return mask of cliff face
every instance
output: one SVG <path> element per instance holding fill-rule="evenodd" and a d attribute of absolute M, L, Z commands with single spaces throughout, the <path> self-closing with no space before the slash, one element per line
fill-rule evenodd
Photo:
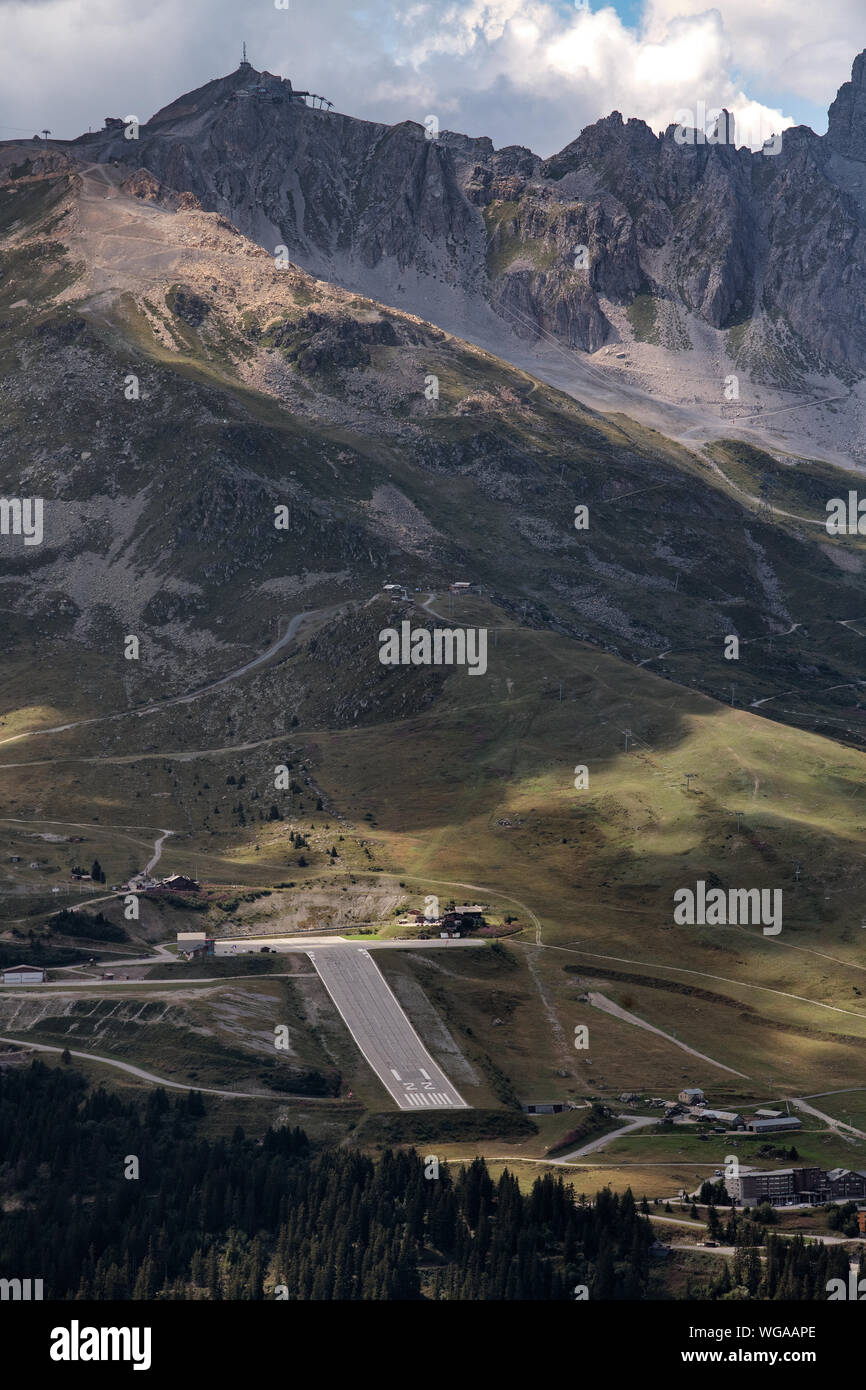
<path fill-rule="evenodd" d="M 856 57 L 852 69 L 852 77 L 850 81 L 842 85 L 829 109 L 828 131 L 825 139 L 830 148 L 841 154 L 860 160 L 866 160 L 866 51 Z"/>
<path fill-rule="evenodd" d="M 585 640 L 717 696 L 731 678 L 722 637 L 736 632 L 749 640 L 750 697 L 760 706 L 784 690 L 783 716 L 802 718 L 801 696 L 835 728 L 863 674 L 858 642 L 840 641 L 839 621 L 862 603 L 862 559 L 844 538 L 828 545 L 825 501 L 846 495 L 850 475 L 825 465 L 789 464 L 747 445 L 710 446 L 702 457 L 627 419 L 608 417 L 425 321 L 285 267 L 206 203 L 212 147 L 199 135 L 204 152 L 193 189 L 177 192 L 164 173 L 85 158 L 75 165 L 65 151 L 36 173 L 32 141 L 0 148 L 0 353 L 3 403 L 0 495 L 44 499 L 44 540 L 31 547 L 15 531 L 0 537 L 0 575 L 8 639 L 3 655 L 27 681 L 29 702 L 51 706 L 73 650 L 76 687 L 98 706 L 109 682 L 133 704 L 190 690 L 265 651 L 290 614 L 331 615 L 348 602 L 366 605 L 395 577 L 412 593 L 440 593 L 454 575 L 469 575 L 516 621 Z M 451 166 L 453 206 L 484 229 L 474 269 L 475 244 L 450 248 L 456 293 L 477 293 L 504 324 L 517 313 L 565 342 L 598 334 L 640 284 L 643 254 L 663 215 L 647 194 L 630 212 L 612 193 L 560 199 L 539 168 L 527 151 L 494 152 L 468 142 L 432 149 L 403 127 L 372 145 L 365 186 L 374 187 L 383 143 L 401 149 L 421 207 L 434 187 L 431 172 Z M 347 722 L 384 707 L 375 642 L 361 689 L 347 657 L 325 714 Z M 709 313 L 714 281 L 686 258 L 690 223 L 673 215 L 667 240 L 681 239 L 680 282 Z M 383 243 L 399 226 L 432 256 L 439 244 L 402 209 L 380 232 Z M 653 137 L 660 170 L 698 180 L 702 151 L 686 165 Z M 182 149 L 157 131 L 143 153 L 181 165 Z M 140 633 L 147 660 L 126 664 L 122 640 Z M 333 239 L 355 226 L 342 205 L 326 223 Z M 33 693 L 32 636 L 39 636 L 44 683 Z M 401 715 L 426 706 L 432 686 L 409 691 Z M 622 167 L 644 131 L 620 127 Z M 585 533 L 575 526 L 576 507 L 587 506 L 593 521 Z M 575 244 L 588 247 L 587 270 L 574 271 Z M 737 172 L 749 157 L 729 155 L 716 166 Z M 325 718 L 319 696 L 309 718 Z M 308 117 L 291 109 L 285 126 Z"/>
<path fill-rule="evenodd" d="M 781 346 L 800 369 L 862 373 L 866 364 L 866 55 L 859 56 L 831 108 L 829 133 L 822 138 L 801 127 L 785 133 L 779 153 L 767 154 L 723 144 L 679 143 L 673 126 L 658 137 L 642 122 L 612 113 L 545 162 L 521 146 L 495 151 L 490 141 L 444 132 L 435 139 L 412 121 L 390 127 L 306 107 L 281 78 L 241 69 L 177 100 L 141 127 L 137 142 L 116 129 L 82 137 L 73 147 L 91 160 L 141 164 L 171 189 L 189 192 L 269 250 L 282 245 L 302 268 L 432 318 L 493 311 L 514 333 L 531 339 L 541 335 L 592 352 L 612 336 L 612 305 L 630 306 L 639 294 L 666 301 L 714 329 L 738 328 L 772 378 L 773 351 Z"/>
<path fill-rule="evenodd" d="M 126 140 L 121 129 L 81 138 L 74 147 L 94 160 L 142 164 L 169 187 L 194 193 L 205 207 L 224 213 L 244 232 L 271 249 L 285 244 L 293 261 L 325 271 L 335 256 L 369 268 L 388 257 L 398 270 L 411 265 L 431 272 L 440 261 L 458 266 L 464 259 L 460 247 L 477 229 L 477 216 L 459 190 L 450 153 L 441 142 L 426 140 L 423 129 L 411 123 L 390 127 L 316 110 L 293 98 L 289 85 L 270 75 L 239 72 L 211 83 L 161 111 L 141 128 L 138 140 Z"/>

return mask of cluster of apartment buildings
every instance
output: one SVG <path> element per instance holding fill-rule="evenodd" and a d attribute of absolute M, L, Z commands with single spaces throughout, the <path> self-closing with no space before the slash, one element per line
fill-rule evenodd
<path fill-rule="evenodd" d="M 763 1203 L 779 1206 L 803 1204 L 814 1205 L 866 1198 L 866 1170 L 850 1170 L 838 1168 L 827 1171 L 817 1167 L 802 1166 L 764 1171 L 740 1170 L 739 1176 L 724 1178 L 725 1187 L 729 1195 L 740 1203 L 752 1205 Z"/>

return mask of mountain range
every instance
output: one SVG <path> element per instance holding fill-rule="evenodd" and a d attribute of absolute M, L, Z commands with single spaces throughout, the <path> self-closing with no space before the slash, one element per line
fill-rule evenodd
<path fill-rule="evenodd" d="M 76 144 L 41 154 L 8 145 L 0 152 L 2 228 L 3 486 L 7 495 L 45 498 L 45 542 L 32 548 L 13 535 L 0 537 L 5 607 L 13 614 L 7 660 L 20 640 L 25 678 L 50 690 L 60 668 L 28 659 L 34 640 L 81 648 L 77 689 L 132 704 L 177 693 L 242 663 L 269 645 L 292 610 L 336 611 L 343 602 L 366 602 L 394 577 L 411 589 L 440 592 L 454 577 L 471 580 L 520 621 L 558 631 L 718 695 L 729 690 L 728 634 L 749 643 L 749 674 L 739 697 L 785 719 L 819 711 L 859 742 L 859 646 L 847 622 L 857 616 L 863 558 L 861 538 L 827 536 L 822 499 L 843 494 L 848 479 L 830 464 L 792 465 L 735 440 L 690 451 L 623 414 L 606 416 L 430 323 L 281 265 L 223 215 L 141 167 L 88 160 Z M 141 633 L 147 660 L 125 661 L 122 638 Z M 589 529 L 576 530 L 576 508 L 589 507 Z M 288 525 L 275 526 L 277 507 L 288 507 Z"/>
<path fill-rule="evenodd" d="M 603 409 L 624 400 L 632 413 L 678 437 L 719 431 L 771 438 L 796 453 L 831 453 L 841 462 L 862 460 L 862 380 L 866 364 L 866 54 L 859 55 L 830 109 L 826 135 L 795 126 L 757 152 L 674 124 L 658 136 L 643 122 L 613 112 L 547 160 L 518 145 L 496 150 L 488 138 L 432 131 L 413 120 L 390 127 L 304 104 L 288 80 L 245 66 L 173 101 L 140 126 L 137 140 L 125 139 L 122 121 L 68 144 L 78 159 L 139 165 L 172 190 L 194 194 L 203 208 L 223 214 L 247 237 L 270 250 L 285 245 L 293 262 L 314 275 L 420 316 L 539 373 Z M 731 374 L 738 376 L 739 405 L 724 390 Z"/>
<path fill-rule="evenodd" d="M 0 144 L 0 498 L 44 501 L 43 541 L 0 533 L 0 767 L 5 809 L 4 951 L 58 946 L 50 909 L 89 900 L 49 895 L 52 874 L 97 857 L 109 885 L 159 863 L 221 891 L 200 906 L 209 933 L 358 924 L 402 932 L 394 915 L 439 894 L 489 903 L 508 944 L 388 965 L 420 1030 L 472 1061 L 478 1102 L 516 1110 L 524 1097 L 679 1088 L 712 1066 L 717 1097 L 733 1104 L 854 1087 L 861 1072 L 857 975 L 864 885 L 863 534 L 828 534 L 826 503 L 852 488 L 862 371 L 859 170 L 866 172 L 861 59 L 822 136 L 787 130 L 777 154 L 687 141 L 611 115 L 551 159 L 407 122 L 391 129 L 307 105 L 287 81 L 246 67 L 181 98 L 141 125 L 120 116 L 80 139 Z M 672 894 L 696 884 L 785 892 L 782 935 L 675 924 Z M 403 624 L 485 628 L 488 671 L 476 681 L 454 667 L 383 665 L 380 633 Z M 171 1055 L 182 1076 L 223 1085 L 207 999 Z M 159 943 L 190 924 L 182 905 L 145 903 L 141 930 Z M 328 1050 L 323 999 L 310 1031 L 310 1066 L 342 1069 L 346 1051 Z M 30 1017 L 44 1037 L 67 1037 L 86 1002 L 60 1019 Z M 93 1016 L 99 1046 L 129 1046 L 126 1016 L 103 1028 Z M 592 1021 L 594 1057 L 575 1050 L 575 1019 Z"/>

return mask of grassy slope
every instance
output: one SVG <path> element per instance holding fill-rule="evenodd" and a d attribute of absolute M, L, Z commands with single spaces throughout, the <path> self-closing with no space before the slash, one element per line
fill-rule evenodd
<path fill-rule="evenodd" d="M 316 781 L 353 827 L 334 870 L 323 871 L 321 853 L 290 869 L 295 882 L 340 885 L 400 877 L 412 902 L 427 892 L 484 897 L 501 916 L 510 910 L 526 928 L 522 950 L 534 956 L 532 911 L 539 917 L 545 950 L 536 961 L 540 989 L 550 991 L 565 1036 L 587 1012 L 573 1001 L 592 969 L 599 989 L 710 1056 L 717 1056 L 753 1077 L 806 1090 L 857 1082 L 858 1054 L 833 1035 L 864 1036 L 857 982 L 863 870 L 861 856 L 863 754 L 677 690 L 651 675 L 557 637 L 507 628 L 491 651 L 489 679 L 452 676 L 432 712 L 395 723 L 340 730 L 294 729 L 292 740 L 310 756 Z M 714 873 L 725 886 L 778 886 L 784 893 L 784 928 L 771 939 L 752 929 L 680 928 L 672 923 L 672 892 Z M 165 847 L 166 867 L 187 868 L 192 858 L 238 882 L 271 882 L 288 871 L 284 825 L 259 827 L 255 872 L 250 868 L 249 835 L 233 828 L 205 837 L 196 825 Z M 594 1058 L 611 1089 L 652 1083 L 651 1057 L 666 1053 L 670 1083 L 693 1071 L 692 1061 L 660 1040 L 641 1035 L 641 1076 L 634 1075 L 635 1055 L 612 1041 L 634 1037 L 630 1027 L 592 1011 L 592 1028 L 611 1037 L 611 1055 Z M 116 823 L 133 821 L 136 768 L 162 772 L 162 764 L 134 764 L 114 785 Z M 84 808 L 92 792 L 88 781 L 75 793 L 61 770 L 56 802 L 43 795 L 44 815 Z M 306 816 L 294 820 L 325 845 L 336 827 L 328 812 L 314 813 L 308 796 Z M 666 977 L 714 996 L 710 998 L 650 988 L 640 978 Z M 246 762 L 247 777 L 264 792 L 272 752 Z M 17 798 L 27 804 L 42 771 L 15 770 Z M 590 789 L 574 790 L 573 767 L 580 760 L 590 768 Z M 201 774 L 203 763 L 177 765 L 187 780 Z M 624 727 L 632 728 L 635 752 L 623 753 Z M 694 791 L 685 792 L 684 772 L 699 772 Z M 792 876 L 795 859 L 805 866 L 799 882 Z M 367 840 L 372 861 L 359 851 L 358 840 Z M 795 1024 L 795 1033 L 779 1033 L 778 1023 Z M 607 980 L 605 970 L 637 978 Z M 220 797 L 233 801 L 234 788 L 221 788 Z M 98 785 L 99 767 L 85 769 Z M 739 835 L 735 811 L 745 811 Z M 234 754 L 223 765 L 239 768 Z"/>
<path fill-rule="evenodd" d="M 140 663 L 122 662 L 119 626 L 105 606 L 70 663 L 70 615 L 43 601 L 36 634 L 32 622 L 15 624 L 5 676 L 9 727 L 53 721 L 59 692 L 73 689 L 77 711 L 124 707 L 183 685 L 263 645 L 287 605 L 267 583 L 307 570 L 318 577 L 296 605 L 370 594 L 393 569 L 410 583 L 440 583 L 465 569 L 533 624 L 558 625 L 635 659 L 650 659 L 675 679 L 721 696 L 734 678 L 740 702 L 795 690 L 795 698 L 773 707 L 780 718 L 828 720 L 826 727 L 859 741 L 861 720 L 849 687 L 858 678 L 861 636 L 837 623 L 858 608 L 859 582 L 830 556 L 852 557 L 849 537 L 835 542 L 778 519 L 769 525 L 697 457 L 625 419 L 606 419 L 485 354 L 390 310 L 385 316 L 399 343 L 372 348 L 369 368 L 325 360 L 315 372 L 297 370 L 292 336 L 311 293 L 317 314 L 343 336 L 346 322 L 376 316 L 375 305 L 323 289 L 293 272 L 284 282 L 256 260 L 214 250 L 212 308 L 199 328 L 177 316 L 177 274 L 200 275 L 199 262 L 182 245 L 190 230 L 165 212 L 161 235 L 178 238 L 177 263 L 164 288 L 148 284 L 140 304 L 127 292 L 109 308 L 82 300 L 58 314 L 51 309 L 51 282 L 22 269 L 5 283 L 6 295 L 28 293 L 30 306 L 9 315 L 0 346 L 10 369 L 6 390 L 7 456 L 62 457 L 63 467 L 43 477 L 46 495 L 98 503 L 103 494 L 135 497 L 143 510 L 121 551 L 141 573 L 156 569 L 164 583 L 139 620 L 145 655 Z M 51 265 L 63 251 L 54 222 L 63 180 L 1 189 L 17 236 L 6 253 L 12 260 L 51 247 Z M 378 533 L 367 504 L 382 485 L 396 486 L 417 506 L 436 536 L 430 551 Z M 273 351 L 290 381 L 289 408 L 239 382 L 238 374 L 273 338 L 273 324 L 291 329 L 287 345 Z M 274 534 L 272 501 L 294 496 L 291 532 Z M 126 402 L 118 385 L 135 364 L 147 404 Z M 57 347 L 77 313 L 86 326 L 71 355 Z M 723 659 L 723 637 L 733 630 L 745 641 L 737 666 Z M 571 525 L 576 502 L 590 505 L 591 529 L 581 536 Z M 422 384 L 431 370 L 440 378 L 440 402 L 424 403 Z M 819 490 L 838 481 L 810 465 L 800 472 Z M 53 410 L 34 414 L 34 396 L 48 392 Z M 154 334 L 159 323 L 169 326 L 176 350 Z M 62 266 L 68 282 L 76 278 L 70 252 Z M 244 293 L 262 301 L 255 313 L 245 307 Z M 189 422 L 181 450 L 175 422 Z M 33 663 L 36 638 L 48 661 Z M 187 583 L 201 587 L 201 595 L 177 592 Z M 29 218 L 34 236 L 21 242 Z"/>
<path fill-rule="evenodd" d="M 756 1098 L 858 1082 L 866 1025 L 857 994 L 864 968 L 857 962 L 862 894 L 863 754 L 688 692 L 691 680 L 719 688 L 730 671 L 718 654 L 726 609 L 738 608 L 739 630 L 765 635 L 767 606 L 742 528 L 754 530 L 799 612 L 834 622 L 834 605 L 850 604 L 855 582 L 791 531 L 759 524 L 694 457 L 626 421 L 603 421 L 488 357 L 438 338 L 423 349 L 443 380 L 445 408 L 424 419 L 435 467 L 420 467 L 415 439 L 407 449 L 287 416 L 274 402 L 237 387 L 217 403 L 240 428 L 212 436 L 278 479 L 288 450 L 304 488 L 356 509 L 382 480 L 395 480 L 444 538 L 458 537 L 471 567 L 502 600 L 463 605 L 458 618 L 500 630 L 484 680 L 457 674 L 399 711 L 418 673 L 395 671 L 382 686 L 372 630 L 341 631 L 326 661 L 309 646 L 279 666 L 199 703 L 140 721 L 97 725 L 4 748 L 2 758 L 34 764 L 1 772 L 11 814 L 100 823 L 87 838 L 114 880 L 139 867 L 154 824 L 179 831 L 165 846 L 164 868 L 189 870 L 191 860 L 216 881 L 264 885 L 285 877 L 339 889 L 367 877 L 403 879 L 408 894 L 479 895 L 526 926 L 502 958 L 449 958 L 447 967 L 388 957 L 385 970 L 414 976 L 479 1073 L 478 1103 L 501 1104 L 552 1089 L 609 1095 L 634 1086 L 665 1093 L 686 1078 L 701 1080 L 720 1102 L 737 1086 L 662 1040 L 579 1004 L 576 994 L 593 987 L 701 1051 L 749 1074 Z M 73 651 L 49 628 L 38 637 L 21 622 L 5 678 L 5 734 L 124 707 L 131 694 L 99 648 Z M 574 618 L 556 583 L 559 547 L 569 552 L 570 582 L 593 581 L 605 601 L 625 606 L 638 653 L 653 650 L 643 631 L 660 626 L 676 634 L 678 650 L 666 665 L 680 686 L 561 634 L 518 626 L 520 594 L 528 595 L 534 621 Z M 783 887 L 786 925 L 779 939 L 746 930 L 674 928 L 672 891 L 714 873 L 726 885 Z M 285 825 L 234 825 L 226 777 L 241 772 L 267 805 L 275 761 L 305 757 L 327 799 L 322 815 L 309 788 L 288 811 L 305 832 L 317 825 L 307 870 L 288 849 Z M 756 642 L 741 665 L 757 692 L 796 680 L 800 697 L 856 665 L 856 642 L 842 630 L 820 639 L 799 635 L 771 656 Z M 151 365 L 165 421 L 227 383 L 226 367 L 186 335 L 180 359 L 158 350 L 139 324 L 132 339 Z M 604 507 L 651 477 L 673 485 L 662 506 L 622 501 L 592 536 L 592 558 L 574 562 L 573 497 Z M 262 646 L 252 592 L 214 584 L 210 598 L 217 616 L 230 591 L 233 630 Z M 696 562 L 675 595 L 657 547 L 699 539 L 712 561 Z M 515 519 L 530 496 L 540 524 L 562 529 L 552 546 L 516 538 Z M 334 691 L 367 682 L 377 696 L 355 722 L 335 713 Z M 164 761 L 165 752 L 228 748 L 257 737 L 275 740 L 261 749 Z M 171 440 L 142 434 L 138 443 L 149 468 L 171 462 Z M 335 810 L 347 817 L 338 865 L 324 861 Z M 511 499 L 499 506 L 484 470 L 504 463 Z M 591 1025 L 591 1070 L 569 1041 L 578 1022 Z M 324 465 L 337 446 L 354 451 L 350 482 Z M 652 988 L 651 979 L 680 981 L 713 993 L 713 999 Z M 471 391 L 494 393 L 475 413 L 454 414 L 454 403 Z M 173 494 L 157 507 L 183 505 L 186 477 L 169 468 Z M 125 763 L 71 762 L 37 767 L 40 758 L 96 758 L 128 757 Z M 581 621 L 602 641 L 606 621 L 582 611 Z M 574 790 L 573 767 L 590 767 L 590 789 Z M 91 351 L 111 362 L 114 348 L 97 333 Z M 369 595 L 373 574 L 355 573 L 356 597 Z M 421 579 L 425 567 L 407 553 L 404 572 Z M 857 717 L 845 708 L 839 721 L 853 738 Z M 638 977 L 625 983 L 603 975 L 610 968 Z M 683 788 L 686 771 L 700 774 L 690 794 Z M 634 583 L 643 564 L 656 585 Z"/>

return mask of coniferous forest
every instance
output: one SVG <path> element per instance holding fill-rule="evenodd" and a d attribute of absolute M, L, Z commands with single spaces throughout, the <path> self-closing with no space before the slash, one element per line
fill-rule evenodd
<path fill-rule="evenodd" d="M 507 1171 L 494 1183 L 481 1159 L 452 1172 L 442 1163 L 437 1173 L 415 1152 L 387 1150 L 375 1160 L 355 1150 L 314 1147 L 300 1129 L 269 1130 L 261 1140 L 236 1130 L 230 1140 L 207 1139 L 198 1132 L 205 1112 L 202 1096 L 194 1090 L 171 1099 L 159 1088 L 139 1103 L 91 1087 L 76 1071 L 35 1063 L 0 1071 L 0 1278 L 43 1278 L 46 1299 L 366 1300 L 569 1300 L 581 1284 L 591 1297 L 629 1299 L 645 1297 L 652 1232 L 630 1195 L 600 1194 L 596 1205 L 575 1201 L 572 1189 L 550 1175 L 539 1179 L 527 1196 Z M 138 1177 L 126 1177 L 136 1158 Z"/>
<path fill-rule="evenodd" d="M 653 1229 L 629 1192 L 617 1196 L 606 1188 L 589 1201 L 556 1176 L 539 1177 L 527 1194 L 506 1170 L 494 1181 L 482 1158 L 455 1169 L 412 1151 L 388 1149 L 374 1158 L 358 1150 L 313 1145 L 299 1128 L 269 1129 L 261 1139 L 236 1129 L 230 1139 L 210 1139 L 201 1132 L 206 1113 L 201 1093 L 152 1090 L 145 1100 L 127 1100 L 90 1084 L 71 1068 L 36 1063 L 0 1070 L 0 1279 L 42 1279 L 46 1300 L 226 1300 L 642 1300 L 647 1298 L 825 1300 L 827 1280 L 847 1272 L 847 1255 L 839 1248 L 780 1238 L 742 1214 L 730 1213 L 720 1235 L 737 1249 L 705 1282 L 671 1295 L 652 1260 Z"/>

